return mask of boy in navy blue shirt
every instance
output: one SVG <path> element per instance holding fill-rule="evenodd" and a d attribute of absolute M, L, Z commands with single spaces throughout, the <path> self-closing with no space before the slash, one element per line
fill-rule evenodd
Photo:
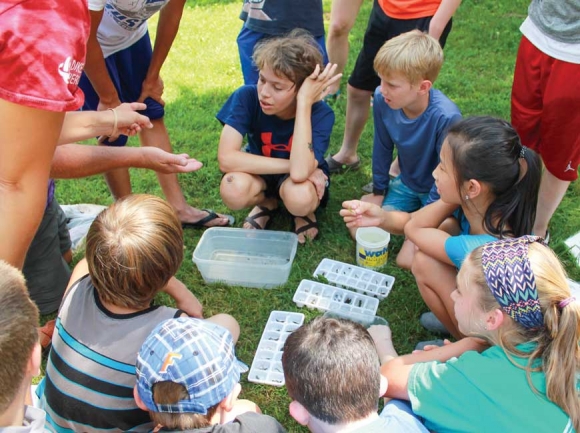
<path fill-rule="evenodd" d="M 316 237 L 318 230 L 314 213 L 321 203 L 325 203 L 328 197 L 328 167 L 323 157 L 327 150 L 334 121 L 334 112 L 321 100 L 328 92 L 328 86 L 341 78 L 335 74 L 336 65 L 321 66 L 322 56 L 314 39 L 302 31 L 295 31 L 286 37 L 269 39 L 256 47 L 253 58 L 260 71 L 258 84 L 241 86 L 229 99 L 216 116 L 224 126 L 218 149 L 218 159 L 221 171 L 225 173 L 220 186 L 221 197 L 228 208 L 236 210 L 254 206 L 243 227 L 247 228 L 264 229 L 280 199 L 294 218 L 295 230 L 301 243 Z M 244 136 L 248 142 L 246 148 L 242 149 Z"/>
<path fill-rule="evenodd" d="M 462 118 L 457 106 L 440 91 L 432 88 L 443 63 L 443 51 L 437 40 L 417 29 L 391 39 L 382 46 L 374 60 L 374 67 L 381 80 L 381 85 L 375 90 L 373 107 L 374 125 L 374 139 L 372 161 L 373 183 L 372 193 L 363 196 L 361 200 L 377 204 L 387 210 L 410 213 L 439 198 L 432 173 L 439 162 L 439 154 L 449 126 Z M 411 243 L 406 241 L 397 260 L 398 266 L 409 267 L 413 249 Z M 390 181 L 389 172 L 396 147 L 401 174 Z M 391 229 L 392 234 L 403 234 L 403 226 Z"/>

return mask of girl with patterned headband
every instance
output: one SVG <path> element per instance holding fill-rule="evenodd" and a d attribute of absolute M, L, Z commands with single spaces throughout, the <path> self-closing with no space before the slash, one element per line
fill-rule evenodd
<path fill-rule="evenodd" d="M 423 418 L 428 430 L 440 432 L 496 431 L 501 432 L 580 432 L 580 403 L 578 387 L 578 374 L 580 370 L 580 302 L 572 295 L 562 266 L 553 252 L 532 236 L 499 240 L 479 247 L 466 258 L 457 278 L 457 289 L 451 294 L 460 332 L 471 337 L 444 346 L 397 357 L 390 340 L 384 337 L 390 333 L 382 325 L 369 328 L 384 363 L 381 369 L 389 384 L 386 396 L 410 401 L 414 413 Z"/>

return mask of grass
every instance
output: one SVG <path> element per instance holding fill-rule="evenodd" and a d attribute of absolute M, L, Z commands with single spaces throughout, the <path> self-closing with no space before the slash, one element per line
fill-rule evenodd
<path fill-rule="evenodd" d="M 183 190 L 191 205 L 227 211 L 220 199 L 218 186 L 221 176 L 215 159 L 221 128 L 214 116 L 226 99 L 242 82 L 235 40 L 242 23 L 238 19 L 240 0 L 190 0 L 186 7 L 179 34 L 162 72 L 165 83 L 166 122 L 176 152 L 187 152 L 204 163 L 204 168 L 196 173 L 179 176 Z M 360 187 L 368 182 L 371 176 L 372 118 L 364 129 L 359 152 L 364 164 L 360 171 L 333 177 L 330 205 L 318 215 L 321 231 L 318 241 L 299 248 L 289 280 L 284 287 L 273 290 L 261 290 L 205 284 L 190 258 L 202 232 L 190 230 L 185 231 L 186 259 L 177 275 L 203 303 L 206 316 L 221 312 L 231 313 L 240 322 L 242 333 L 237 349 L 238 357 L 250 365 L 269 312 L 274 309 L 304 312 L 309 320 L 319 313 L 295 307 L 292 296 L 301 279 L 310 277 L 320 260 L 326 257 L 354 263 L 354 246 L 338 214 L 342 201 L 361 196 Z M 489 114 L 509 119 L 512 75 L 520 35 L 518 28 L 526 15 L 528 0 L 505 2 L 474 0 L 462 4 L 454 20 L 454 26 L 445 47 L 446 62 L 435 85 L 457 103 L 464 115 Z M 418 293 L 413 275 L 394 266 L 394 257 L 403 241 L 399 236 L 391 240 L 391 259 L 383 271 L 396 277 L 395 287 L 387 300 L 381 302 L 378 313 L 390 322 L 395 346 L 402 353 L 412 350 L 417 341 L 435 338 L 419 326 L 418 316 L 427 309 Z M 580 278 L 580 273 L 567 253 L 562 240 L 580 230 L 580 183 L 574 183 L 552 221 L 552 244 L 574 278 Z M 266 413 L 275 417 L 291 431 L 306 431 L 291 419 L 287 412 L 288 400 L 285 389 L 248 383 L 243 379 L 243 397 L 256 401 Z M 101 176 L 80 180 L 58 181 L 57 196 L 61 203 L 94 203 L 108 205 L 113 201 Z M 351 54 L 345 75 L 349 76 L 361 44 L 372 2 L 365 1 L 351 35 Z M 132 170 L 133 192 L 161 195 L 155 174 L 144 170 Z M 336 121 L 331 141 L 331 151 L 336 152 L 340 147 L 344 125 L 346 96 L 342 96 L 334 105 Z M 273 223 L 271 229 L 290 230 L 290 219 L 281 218 Z M 248 211 L 234 212 L 238 227 Z M 326 25 L 329 17 L 330 0 L 324 0 Z M 172 300 L 160 295 L 161 302 L 170 305 Z M 138 145 L 137 139 L 131 139 L 131 145 Z M 346 95 L 344 78 L 342 94 Z"/>

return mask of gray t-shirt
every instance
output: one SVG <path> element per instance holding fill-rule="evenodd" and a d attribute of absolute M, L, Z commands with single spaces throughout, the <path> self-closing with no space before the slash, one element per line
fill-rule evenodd
<path fill-rule="evenodd" d="M 239 416 L 232 422 L 225 424 L 217 424 L 210 427 L 192 430 L 187 430 L 187 432 L 194 433 L 286 433 L 286 429 L 273 418 L 266 415 L 249 412 Z M 170 431 L 161 429 L 161 431 Z"/>
<path fill-rule="evenodd" d="M 41 409 L 30 406 L 25 406 L 25 410 L 23 424 L 21 427 L 6 427 L 0 428 L 0 433 L 41 433 L 50 431 L 44 428 L 45 418 L 45 412 Z"/>
<path fill-rule="evenodd" d="M 537 26 L 542 33 L 557 41 L 574 44 L 580 42 L 580 0 L 533 0 L 528 9 L 528 14 L 533 23 Z"/>

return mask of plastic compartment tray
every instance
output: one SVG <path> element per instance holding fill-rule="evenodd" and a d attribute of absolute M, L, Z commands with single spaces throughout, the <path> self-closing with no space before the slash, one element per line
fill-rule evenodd
<path fill-rule="evenodd" d="M 354 322 L 358 323 L 368 329 L 370 327 L 374 325 L 384 325 L 388 326 L 388 322 L 383 318 L 379 316 L 370 316 L 361 314 L 353 313 L 349 313 L 338 311 L 332 311 L 332 310 L 324 313 L 323 317 L 332 318 L 337 318 L 350 320 Z"/>
<path fill-rule="evenodd" d="M 205 281 L 210 283 L 220 281 L 230 285 L 260 288 L 271 288 L 285 284 L 288 278 L 297 248 L 297 234 L 278 231 L 213 227 L 206 230 L 197 245 L 193 254 L 193 260 Z"/>
<path fill-rule="evenodd" d="M 394 277 L 357 266 L 325 258 L 320 263 L 313 274 L 315 277 L 321 275 L 325 277 L 329 282 L 338 286 L 371 296 L 375 297 L 381 300 L 387 297 L 391 290 L 395 281 Z"/>
<path fill-rule="evenodd" d="M 293 300 L 299 307 L 305 306 L 323 311 L 327 311 L 331 310 L 346 313 L 350 313 L 359 314 L 367 316 L 375 316 L 376 312 L 378 308 L 379 300 L 376 298 L 317 282 L 308 280 L 302 280 L 295 293 Z"/>
<path fill-rule="evenodd" d="M 267 322 L 250 369 L 248 380 L 252 382 L 277 386 L 283 386 L 285 383 L 281 360 L 283 351 L 284 344 L 288 336 L 302 325 L 304 321 L 304 314 L 291 312 L 279 311 L 272 311 Z"/>

